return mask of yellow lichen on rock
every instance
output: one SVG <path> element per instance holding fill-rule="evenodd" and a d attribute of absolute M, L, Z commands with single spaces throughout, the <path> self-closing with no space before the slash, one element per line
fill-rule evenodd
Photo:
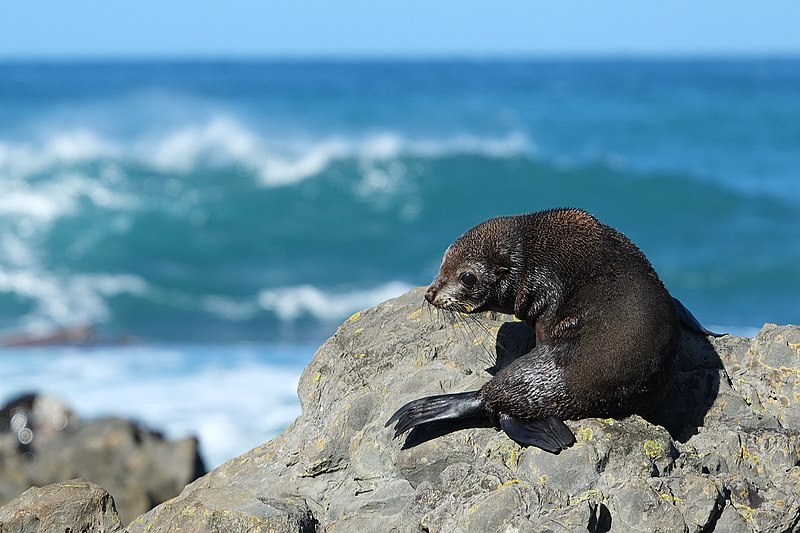
<path fill-rule="evenodd" d="M 670 493 L 658 493 L 661 500 L 673 505 L 680 504 L 684 504 L 684 500 Z"/>
<path fill-rule="evenodd" d="M 591 500 L 596 501 L 601 501 L 606 498 L 603 493 L 598 489 L 589 489 L 583 492 L 574 499 L 570 498 L 570 504 L 580 503 Z"/>
<path fill-rule="evenodd" d="M 648 440 L 643 443 L 643 448 L 646 454 L 652 459 L 658 459 L 664 457 L 664 450 L 662 445 L 658 441 L 652 440 Z"/>

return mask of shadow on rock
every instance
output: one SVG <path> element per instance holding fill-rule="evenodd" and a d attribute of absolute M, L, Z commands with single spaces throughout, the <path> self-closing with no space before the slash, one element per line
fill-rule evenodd
<path fill-rule="evenodd" d="M 678 354 L 678 369 L 676 379 L 652 414 L 645 417 L 648 421 L 665 427 L 675 441 L 684 443 L 697 433 L 718 395 L 720 386 L 720 375 L 724 365 L 709 338 L 684 328 Z"/>
<path fill-rule="evenodd" d="M 496 347 L 496 361 L 493 367 L 485 369 L 492 375 L 494 375 L 511 362 L 517 358 L 531 351 L 536 345 L 536 339 L 534 330 L 529 326 L 522 322 L 507 322 L 502 324 L 497 334 Z"/>

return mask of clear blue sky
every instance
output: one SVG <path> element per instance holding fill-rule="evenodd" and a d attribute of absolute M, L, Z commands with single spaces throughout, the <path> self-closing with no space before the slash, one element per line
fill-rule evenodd
<path fill-rule="evenodd" d="M 356 56 L 647 55 L 800 55 L 800 0 L 667 0 L 503 1 L 441 0 L 388 2 L 361 0 L 280 1 L 256 0 L 207 1 L 199 0 L 3 0 L 0 4 L 0 58 L 56 57 L 129 57 Z"/>

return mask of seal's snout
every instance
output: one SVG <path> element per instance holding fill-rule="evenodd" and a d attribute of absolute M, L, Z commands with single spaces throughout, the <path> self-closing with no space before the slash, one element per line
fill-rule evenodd
<path fill-rule="evenodd" d="M 437 290 L 432 284 L 427 290 L 425 294 L 425 299 L 428 303 L 432 304 L 435 298 Z"/>
<path fill-rule="evenodd" d="M 440 290 L 444 285 L 446 281 L 440 273 L 433 281 L 427 290 L 425 295 L 425 299 L 428 303 L 433 304 Z"/>

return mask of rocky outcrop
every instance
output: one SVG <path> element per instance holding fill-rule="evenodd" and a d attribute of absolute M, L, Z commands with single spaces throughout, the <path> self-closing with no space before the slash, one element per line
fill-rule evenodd
<path fill-rule="evenodd" d="M 179 493 L 185 485 L 205 473 L 198 451 L 197 440 L 190 438 L 174 441 L 167 440 L 161 435 L 124 419 L 112 418 L 82 422 L 60 401 L 47 395 L 25 395 L 10 402 L 0 409 L 0 503 L 7 502 L 32 486 L 39 486 L 80 477 L 98 484 L 115 497 L 122 519 L 126 522 Z"/>
<path fill-rule="evenodd" d="M 544 531 L 561 532 L 800 531 L 800 410 L 800 327 L 766 325 L 754 340 L 728 336 L 716 339 L 684 334 L 679 381 L 652 422 L 636 416 L 624 420 L 590 419 L 569 422 L 578 443 L 558 456 L 533 448 L 522 448 L 492 428 L 471 428 L 443 435 L 404 451 L 383 423 L 405 402 L 422 396 L 476 389 L 489 379 L 489 373 L 532 347 L 534 339 L 527 325 L 487 316 L 450 319 L 422 307 L 420 289 L 353 316 L 319 349 L 298 384 L 303 413 L 281 436 L 225 464 L 185 488 L 180 496 L 157 507 L 128 525 L 130 532 L 205 531 L 417 531 L 440 532 Z"/>
<path fill-rule="evenodd" d="M 110 495 L 97 485 L 78 479 L 49 485 L 42 488 L 33 487 L 0 509 L 0 533 L 62 533 L 67 532 L 84 533 L 123 533 L 123 526 Z"/>

